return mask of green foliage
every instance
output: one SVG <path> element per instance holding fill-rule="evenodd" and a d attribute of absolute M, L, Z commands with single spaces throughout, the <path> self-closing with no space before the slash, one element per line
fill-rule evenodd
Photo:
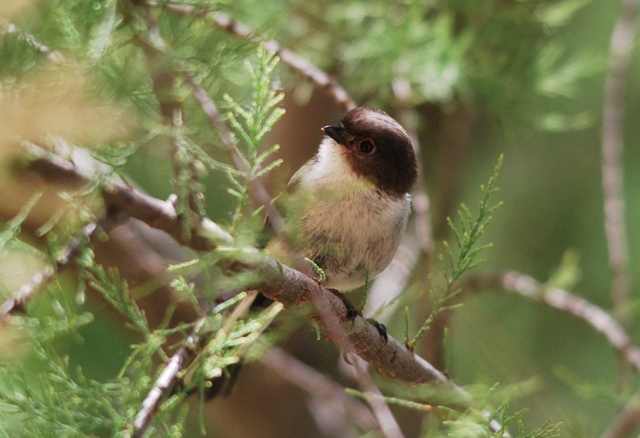
<path fill-rule="evenodd" d="M 508 430 L 508 426 L 515 425 L 517 428 L 517 434 L 511 436 L 519 438 L 547 438 L 560 437 L 559 432 L 560 424 L 546 424 L 539 428 L 528 432 L 525 431 L 524 425 L 520 419 L 522 412 L 513 414 L 509 414 L 509 403 L 504 403 L 497 408 L 488 415 L 481 411 L 476 409 L 469 409 L 462 415 L 454 411 L 448 410 L 454 418 L 444 422 L 450 433 L 446 436 L 453 436 L 463 438 L 488 437 L 493 438 L 503 438 Z"/>
<path fill-rule="evenodd" d="M 30 251 L 34 251 L 36 249 L 31 246 L 25 244 L 17 238 L 20 232 L 22 223 L 24 222 L 28 215 L 43 194 L 39 192 L 32 196 L 32 198 L 25 203 L 18 214 L 9 221 L 0 227 L 0 251 L 7 247 L 13 249 L 22 249 Z"/>
<path fill-rule="evenodd" d="M 276 29 L 279 40 L 309 59 L 326 71 L 332 71 L 359 102 L 374 106 L 388 105 L 399 100 L 412 106 L 428 103 L 450 107 L 459 103 L 473 101 L 490 110 L 491 114 L 502 120 L 518 119 L 529 124 L 540 114 L 543 103 L 567 94 L 581 81 L 591 76 L 604 65 L 602 59 L 583 51 L 578 52 L 555 37 L 565 30 L 569 22 L 590 0 L 574 0 L 558 1 L 540 0 L 505 4 L 497 1 L 481 3 L 471 0 L 440 2 L 429 0 L 411 0 L 390 4 L 385 0 L 367 1 L 357 0 L 324 2 L 320 5 L 312 5 L 302 0 L 276 2 L 255 12 L 253 0 L 245 0 L 233 4 L 234 15 L 258 28 Z M 305 84 L 300 84 L 297 96 L 309 96 Z M 585 125 L 574 123 L 572 128 L 568 123 L 563 129 L 582 129 Z M 563 118 L 572 118 L 571 114 L 562 113 Z M 593 122 L 592 116 L 588 115 L 588 124 Z"/>
<path fill-rule="evenodd" d="M 80 369 L 70 371 L 69 357 L 62 357 L 48 345 L 36 343 L 33 348 L 34 361 L 40 366 L 36 373 L 28 373 L 15 363 L 0 367 L 0 380 L 4 387 L 0 395 L 0 410 L 2 414 L 0 421 L 0 429 L 4 436 L 42 437 L 57 436 L 74 436 L 100 434 L 110 431 L 116 432 L 124 428 L 125 420 L 120 403 L 126 400 L 126 394 L 131 393 L 127 382 L 105 385 L 86 378 Z"/>
<path fill-rule="evenodd" d="M 258 151 L 264 137 L 284 114 L 284 109 L 277 107 L 285 95 L 276 91 L 273 78 L 274 71 L 278 64 L 278 58 L 272 53 L 265 50 L 264 46 L 260 46 L 257 56 L 256 66 L 247 61 L 246 68 L 251 80 L 252 98 L 246 110 L 229 95 L 225 93 L 224 98 L 231 110 L 227 115 L 228 121 L 238 135 L 245 148 L 241 148 L 234 144 L 236 153 L 246 167 L 240 180 L 232 171 L 227 174 L 233 186 L 227 190 L 237 199 L 237 207 L 232 220 L 231 233 L 236 230 L 247 207 L 249 199 L 248 189 L 251 182 L 260 178 L 281 164 L 283 160 L 279 159 L 267 163 L 267 159 L 280 148 L 276 145 L 263 152 Z"/>
<path fill-rule="evenodd" d="M 459 212 L 460 228 L 459 230 L 450 218 L 447 219 L 454 236 L 457 250 L 455 255 L 448 242 L 444 241 L 445 254 L 438 257 L 445 283 L 440 294 L 434 280 L 433 275 L 429 275 L 429 291 L 432 303 L 432 310 L 429 316 L 413 338 L 405 344 L 412 350 L 426 332 L 438 314 L 456 307 L 448 304 L 461 290 L 454 288 L 455 282 L 466 272 L 476 267 L 484 261 L 484 259 L 476 259 L 480 252 L 491 247 L 491 244 L 476 246 L 477 242 L 484 232 L 487 224 L 492 218 L 491 214 L 503 204 L 501 202 L 489 207 L 489 201 L 498 190 L 495 186 L 496 179 L 504 157 L 500 156 L 494 171 L 486 186 L 481 186 L 482 196 L 477 214 L 475 218 L 463 203 Z"/>
<path fill-rule="evenodd" d="M 89 274 L 88 279 L 89 286 L 99 292 L 115 309 L 128 318 L 131 325 L 143 335 L 149 336 L 151 333 L 146 317 L 130 296 L 128 286 L 126 282 L 120 279 L 120 275 L 118 270 L 113 268 L 106 269 L 95 263 L 92 256 L 83 258 L 84 268 L 87 269 Z"/>
<path fill-rule="evenodd" d="M 157 436 L 182 436 L 174 433 L 183 427 L 186 416 L 181 403 L 191 392 L 204 390 L 210 383 L 210 379 L 221 376 L 229 365 L 237 363 L 268 325 L 282 309 L 282 305 L 276 305 L 246 320 L 239 319 L 242 313 L 228 311 L 248 296 L 245 292 L 210 310 L 198 325 L 182 324 L 169 328 L 163 325 L 156 329 L 150 329 L 144 314 L 129 296 L 128 287 L 113 268 L 107 270 L 94 263 L 86 263 L 90 285 L 102 294 L 115 310 L 129 321 L 128 326 L 142 336 L 141 342 L 134 345 L 117 376 L 104 382 L 88 379 L 80 368 L 73 370 L 67 356 L 61 355 L 52 342 L 72 332 L 77 337 L 79 328 L 94 321 L 91 314 L 78 315 L 65 303 L 63 291 L 58 299 L 49 301 L 54 315 L 25 320 L 31 353 L 34 371 L 25 370 L 19 361 L 0 362 L 0 429 L 7 436 L 71 436 L 92 435 L 124 436 L 127 426 L 133 419 L 154 382 L 152 376 L 160 374 L 153 364 L 158 356 L 164 364 L 168 359 L 163 347 L 171 335 L 191 332 L 188 348 L 195 348 L 198 343 L 207 340 L 204 348 L 184 372 L 189 378 L 162 402 L 156 414 Z M 90 261 L 92 257 L 88 253 L 84 261 Z"/>

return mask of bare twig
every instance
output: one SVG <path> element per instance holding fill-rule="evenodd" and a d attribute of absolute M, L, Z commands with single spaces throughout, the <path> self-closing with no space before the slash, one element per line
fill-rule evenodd
<path fill-rule="evenodd" d="M 611 346 L 631 365 L 640 373 L 640 348 L 633 344 L 629 336 L 621 325 L 604 310 L 583 298 L 559 288 L 545 286 L 526 274 L 511 271 L 504 274 L 489 276 L 476 276 L 467 280 L 467 284 L 474 289 L 481 287 L 487 288 L 493 287 L 516 293 L 539 302 L 543 302 L 551 307 L 568 313 L 584 321 L 605 337 Z"/>
<path fill-rule="evenodd" d="M 198 83 L 192 75 L 185 71 L 181 73 L 192 89 L 192 94 L 209 120 L 211 126 L 218 136 L 222 144 L 230 155 L 237 169 L 245 173 L 249 170 L 246 164 L 237 153 L 233 142 L 231 133 L 227 125 L 223 122 L 219 111 L 215 103 L 210 97 L 205 89 Z M 265 187 L 259 180 L 253 180 L 250 184 L 250 193 L 256 203 L 264 207 L 270 226 L 274 231 L 279 232 L 283 227 L 283 221 L 281 215 L 275 207 L 270 196 Z"/>
<path fill-rule="evenodd" d="M 373 381 L 365 363 L 360 358 L 356 358 L 353 365 L 355 373 L 356 379 L 375 417 L 380 428 L 381 433 L 387 438 L 403 438 L 404 436 L 397 422 L 379 389 Z"/>
<path fill-rule="evenodd" d="M 144 222 L 151 227 L 163 230 L 173 237 L 178 242 L 197 250 L 207 250 L 213 248 L 212 243 L 225 244 L 232 242 L 232 237 L 216 224 L 206 219 L 199 224 L 199 233 L 191 233 L 190 241 L 181 241 L 182 232 L 179 218 L 172 203 L 149 196 L 113 177 L 102 186 L 101 192 L 107 206 L 115 211 L 125 212 L 129 215 Z M 92 169 L 61 158 L 32 143 L 23 143 L 34 160 L 30 164 L 29 169 L 36 172 L 50 181 L 61 183 L 86 183 L 98 177 L 98 169 Z"/>
<path fill-rule="evenodd" d="M 12 23 L 7 23 L 4 27 L 3 31 L 9 34 L 13 34 L 18 36 L 26 41 L 35 49 L 46 57 L 48 61 L 54 64 L 60 64 L 64 61 L 64 57 L 61 53 L 56 51 L 52 51 L 49 47 L 39 42 L 36 38 L 31 35 L 27 34 L 20 29 Z"/>
<path fill-rule="evenodd" d="M 52 267 L 48 266 L 43 269 L 32 276 L 30 280 L 24 284 L 8 299 L 3 302 L 0 308 L 0 319 L 5 319 L 9 317 L 14 313 L 18 311 L 23 311 L 26 304 L 35 293 L 51 281 L 54 277 L 55 271 Z"/>
<path fill-rule="evenodd" d="M 282 62 L 326 91 L 333 99 L 338 107 L 345 110 L 349 110 L 357 106 L 346 90 L 329 75 L 316 67 L 306 59 L 301 57 L 273 40 L 266 41 L 252 29 L 248 26 L 233 19 L 224 13 L 211 11 L 194 6 L 175 2 L 166 3 L 155 0 L 148 0 L 147 4 L 152 6 L 163 7 L 170 11 L 183 15 L 194 15 L 209 20 L 217 27 L 231 34 L 248 40 L 257 42 L 264 41 L 265 48 L 269 51 L 274 53 L 280 58 Z"/>
<path fill-rule="evenodd" d="M 185 342 L 172 356 L 165 366 L 162 372 L 145 398 L 142 403 L 142 407 L 136 416 L 133 425 L 133 431 L 128 431 L 126 437 L 142 437 L 150 424 L 154 414 L 159 406 L 162 399 L 170 388 L 177 382 L 179 375 L 185 367 L 197 354 L 194 347 L 199 344 L 200 332 L 205 320 L 205 317 L 199 319 L 190 335 Z"/>
<path fill-rule="evenodd" d="M 83 227 L 82 232 L 69 243 L 60 259 L 56 263 L 55 269 L 49 265 L 33 275 L 31 279 L 20 287 L 11 297 L 3 302 L 0 306 L 0 320 L 8 318 L 14 313 L 18 311 L 23 311 L 27 303 L 33 296 L 38 291 L 44 287 L 54 279 L 56 273 L 59 273 L 72 263 L 79 254 L 82 246 L 85 242 L 93 240 L 96 234 L 98 227 L 96 223 L 92 222 Z M 100 226 L 104 228 L 109 228 L 114 225 L 113 217 L 108 217 L 101 222 Z"/>
<path fill-rule="evenodd" d="M 278 347 L 274 347 L 261 357 L 261 361 L 284 378 L 302 388 L 312 396 L 324 400 L 333 404 L 338 403 L 343 414 L 365 431 L 371 431 L 377 427 L 375 420 L 368 409 L 364 405 L 344 391 L 344 387 L 307 365 L 296 359 Z"/>
<path fill-rule="evenodd" d="M 421 249 L 414 234 L 408 233 L 403 239 L 399 248 L 390 264 L 373 282 L 365 308 L 363 312 L 366 315 L 373 315 L 380 322 L 384 324 L 388 323 L 395 312 L 396 308 L 397 299 L 405 289 L 409 281 L 410 276 L 418 262 Z"/>
<path fill-rule="evenodd" d="M 638 12 L 638 0 L 623 0 L 621 11 L 611 38 L 609 66 L 605 84 L 602 130 L 602 183 L 604 199 L 605 230 L 609 254 L 609 262 L 612 278 L 612 296 L 617 318 L 625 327 L 630 324 L 629 301 L 630 280 L 628 270 L 628 257 L 623 188 L 623 170 L 622 161 L 623 147 L 624 95 L 628 66 L 636 30 L 636 20 Z"/>
<path fill-rule="evenodd" d="M 607 429 L 603 433 L 599 438 L 623 438 L 629 436 L 634 431 L 635 431 L 640 423 L 640 392 L 637 392 L 617 415 Z"/>

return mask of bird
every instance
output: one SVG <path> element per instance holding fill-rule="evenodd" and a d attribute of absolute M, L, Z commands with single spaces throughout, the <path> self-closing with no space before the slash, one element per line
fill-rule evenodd
<path fill-rule="evenodd" d="M 358 107 L 349 111 L 338 124 L 321 127 L 324 134 L 316 154 L 294 174 L 288 184 L 284 204 L 285 214 L 284 225 L 266 245 L 265 251 L 275 260 L 295 268 L 318 280 L 318 272 L 303 259 L 310 259 L 324 274 L 322 285 L 344 302 L 348 321 L 361 314 L 342 293 L 357 289 L 381 273 L 389 264 L 395 255 L 405 231 L 411 207 L 411 192 L 418 179 L 417 159 L 410 137 L 399 123 L 382 110 L 365 107 Z M 213 380 L 207 392 L 207 400 L 221 392 L 228 396 L 240 371 L 241 362 L 228 367 L 229 378 L 222 376 Z M 387 341 L 386 327 L 369 318 L 383 338 Z M 253 304 L 263 306 L 271 301 L 259 294 Z"/>
<path fill-rule="evenodd" d="M 393 259 L 405 231 L 411 207 L 411 192 L 418 178 L 417 158 L 410 138 L 405 129 L 394 119 L 382 110 L 366 107 L 357 107 L 350 110 L 338 124 L 321 127 L 324 134 L 316 154 L 293 175 L 288 185 L 289 194 L 285 202 L 285 220 L 283 229 L 265 249 L 276 260 L 301 268 L 301 260 L 307 258 L 323 271 L 325 279 L 322 285 L 331 291 L 348 292 L 358 288 L 381 273 Z M 315 270 L 302 263 L 303 270 L 317 277 Z"/>

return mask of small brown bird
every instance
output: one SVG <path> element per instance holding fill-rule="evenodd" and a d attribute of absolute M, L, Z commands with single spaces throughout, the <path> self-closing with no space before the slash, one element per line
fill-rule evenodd
<path fill-rule="evenodd" d="M 268 245 L 267 250 L 276 259 L 290 264 L 294 257 L 305 257 L 311 259 L 325 272 L 326 280 L 322 286 L 344 292 L 363 286 L 367 278 L 373 279 L 385 269 L 394 257 L 405 230 L 410 208 L 410 192 L 417 181 L 417 161 L 410 139 L 400 124 L 381 110 L 361 107 L 349 111 L 339 124 L 322 127 L 325 135 L 315 156 L 296 172 L 289 183 L 292 194 L 288 199 L 284 233 L 288 241 L 278 237 Z"/>

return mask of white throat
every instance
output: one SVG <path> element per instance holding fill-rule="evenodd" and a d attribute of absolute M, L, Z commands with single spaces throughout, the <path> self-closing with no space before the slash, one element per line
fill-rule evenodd
<path fill-rule="evenodd" d="M 337 143 L 329 137 L 325 137 L 321 143 L 313 165 L 309 170 L 307 183 L 313 185 L 345 187 L 351 187 L 353 190 L 354 185 L 369 184 L 365 180 L 356 174 L 351 168 L 343 155 L 346 151 L 342 151 L 345 147 Z"/>

